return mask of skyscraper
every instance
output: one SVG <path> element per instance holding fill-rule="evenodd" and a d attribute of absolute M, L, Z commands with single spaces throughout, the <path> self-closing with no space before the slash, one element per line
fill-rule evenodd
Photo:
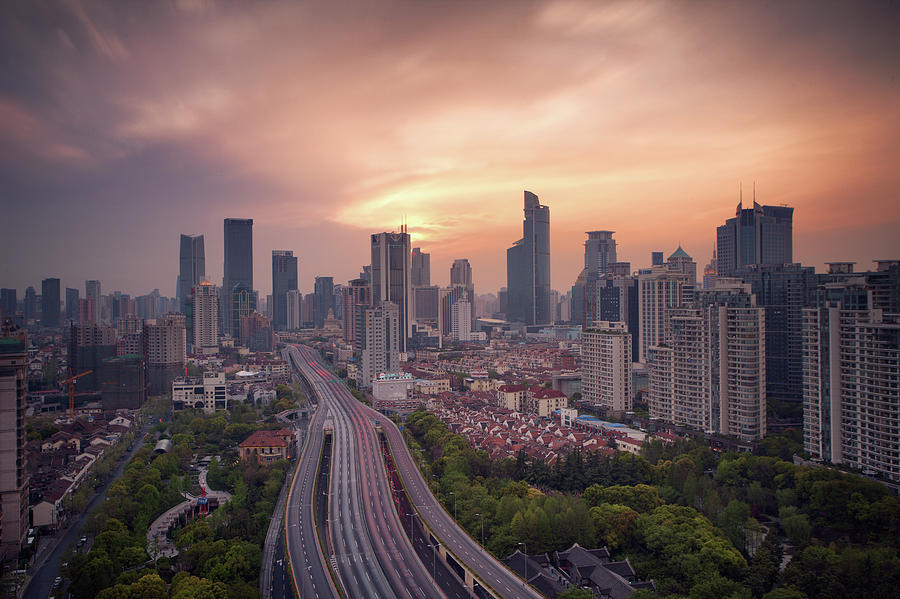
<path fill-rule="evenodd" d="M 688 282 L 693 285 L 696 285 L 697 276 L 696 278 L 697 267 L 696 263 L 683 249 L 680 245 L 667 259 L 667 265 L 670 270 L 682 273 L 688 276 Z"/>
<path fill-rule="evenodd" d="M 101 323 L 101 285 L 99 280 L 87 280 L 85 283 L 85 298 L 88 299 L 88 305 L 91 312 L 87 315 L 90 322 Z"/>
<path fill-rule="evenodd" d="M 649 355 L 649 349 L 665 341 L 668 322 L 667 318 L 669 309 L 685 306 L 693 297 L 693 286 L 689 284 L 688 276 L 680 272 L 670 270 L 665 266 L 653 266 L 649 272 L 638 275 L 639 362 L 646 363 Z"/>
<path fill-rule="evenodd" d="M 348 281 L 349 285 L 344 288 L 343 326 L 344 338 L 346 342 L 353 344 L 355 348 L 362 345 L 361 338 L 364 334 L 364 310 L 371 306 L 371 286 L 367 280 L 359 278 Z"/>
<path fill-rule="evenodd" d="M 399 343 L 400 352 L 405 353 L 407 349 L 407 340 L 411 337 L 413 312 L 410 276 L 411 263 L 410 237 L 404 225 L 399 233 L 380 233 L 371 235 L 372 297 L 373 305 L 377 307 L 385 302 L 391 302 L 396 305 L 398 312 L 400 336 Z"/>
<path fill-rule="evenodd" d="M 582 390 L 584 399 L 596 405 L 615 412 L 624 412 L 632 409 L 632 338 L 627 330 L 624 322 L 615 322 L 599 321 L 594 328 L 584 330 L 582 337 L 583 345 Z"/>
<path fill-rule="evenodd" d="M 726 220 L 725 224 L 717 228 L 717 247 L 718 275 L 728 277 L 733 276 L 736 270 L 753 265 L 781 265 L 793 262 L 792 251 L 792 222 L 793 208 L 784 206 L 761 206 L 754 200 L 752 208 L 742 209 L 742 200 L 737 206 L 735 217 Z"/>
<path fill-rule="evenodd" d="M 206 280 L 193 287 L 192 296 L 193 300 L 192 313 L 192 328 L 193 336 L 191 340 L 194 353 L 205 354 L 215 354 L 218 349 L 218 292 L 217 287 Z"/>
<path fill-rule="evenodd" d="M 149 375 L 150 395 L 156 395 L 168 392 L 171 388 L 172 379 L 183 373 L 186 361 L 186 326 L 185 315 L 181 314 L 171 313 L 157 319 L 145 322 L 143 338 L 144 346 L 144 355 L 147 363 Z"/>
<path fill-rule="evenodd" d="M 25 447 L 26 435 L 25 419 L 27 380 L 26 368 L 27 364 L 26 344 L 24 338 L 0 337 L 0 434 L 0 502 L 2 509 L 2 525 L 0 529 L 0 559 L 16 559 L 29 526 L 28 511 L 28 484 Z"/>
<path fill-rule="evenodd" d="M 272 250 L 272 305 L 270 309 L 272 316 L 272 324 L 275 330 L 284 330 L 287 326 L 288 317 L 287 310 L 287 291 L 298 290 L 298 263 L 291 250 Z"/>
<path fill-rule="evenodd" d="M 424 286 L 430 286 L 430 254 L 422 252 L 418 247 L 412 249 L 411 260 L 411 284 L 413 287 Z"/>
<path fill-rule="evenodd" d="M 400 367 L 400 342 L 403 337 L 400 325 L 400 312 L 397 305 L 389 301 L 384 301 L 380 306 L 366 309 L 364 319 L 364 346 L 362 350 L 362 355 L 359 384 L 363 387 L 370 387 L 374 378 L 379 374 L 398 372 Z"/>
<path fill-rule="evenodd" d="M 328 314 L 329 310 L 333 310 L 334 306 L 333 283 L 333 277 L 319 276 L 315 278 L 314 289 L 315 300 L 314 307 L 314 327 L 321 329 Z"/>
<path fill-rule="evenodd" d="M 41 298 L 42 306 L 41 325 L 47 327 L 57 327 L 60 323 L 60 279 L 56 278 L 47 278 L 42 281 L 42 294 Z"/>
<path fill-rule="evenodd" d="M 469 288 L 473 288 L 472 269 L 468 259 L 455 259 L 450 270 L 450 286 L 460 285 Z"/>
<path fill-rule="evenodd" d="M 451 338 L 456 341 L 464 342 L 471 341 L 472 306 L 466 298 L 462 297 L 451 304 Z"/>
<path fill-rule="evenodd" d="M 296 289 L 291 289 L 286 294 L 287 330 L 299 330 L 302 326 L 301 314 L 302 298 L 302 294 Z"/>
<path fill-rule="evenodd" d="M 524 206 L 523 237 L 515 242 L 507 251 L 508 320 L 532 325 L 537 324 L 549 324 L 552 319 L 550 307 L 550 214 L 549 207 L 540 204 L 537 196 L 531 192 L 524 191 Z"/>
<path fill-rule="evenodd" d="M 32 286 L 28 286 L 25 291 L 25 294 L 23 302 L 23 308 L 24 318 L 26 322 L 30 321 L 36 318 L 38 309 L 38 303 L 36 291 Z"/>
<path fill-rule="evenodd" d="M 17 290 L 13 288 L 4 288 L 0 290 L 0 316 L 4 320 L 7 318 L 14 318 L 17 312 Z"/>
<path fill-rule="evenodd" d="M 225 218 L 224 223 L 224 256 L 223 295 L 223 314 L 224 332 L 233 336 L 239 335 L 240 315 L 233 315 L 233 307 L 235 303 L 234 293 L 253 293 L 253 252 L 252 219 L 243 219 Z M 252 304 L 255 310 L 255 298 Z"/>
<path fill-rule="evenodd" d="M 80 294 L 78 288 L 66 288 L 65 311 L 65 317 L 68 322 L 77 322 L 79 317 L 79 307 Z"/>
<path fill-rule="evenodd" d="M 180 234 L 179 272 L 176 298 L 180 312 L 186 313 L 186 306 L 191 290 L 205 278 L 205 252 L 203 235 L 190 235 Z"/>
<path fill-rule="evenodd" d="M 616 254 L 616 242 L 613 238 L 614 231 L 587 231 L 588 238 L 585 242 L 585 251 L 584 258 L 585 262 L 586 280 L 591 281 L 597 280 L 601 276 L 609 271 L 609 266 L 617 261 Z"/>

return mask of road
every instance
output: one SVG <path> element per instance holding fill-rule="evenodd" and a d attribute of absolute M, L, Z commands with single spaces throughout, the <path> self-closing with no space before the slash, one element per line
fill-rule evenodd
<path fill-rule="evenodd" d="M 431 568 L 423 564 L 404 532 L 402 523 L 394 507 L 373 423 L 361 410 L 362 406 L 317 361 L 312 351 L 307 348 L 298 348 L 292 356 L 320 402 L 320 410 L 326 408 L 333 428 L 333 470 L 329 486 L 329 507 L 328 529 L 334 550 L 333 561 L 347 596 L 410 599 L 445 599 L 444 595 L 431 578 Z"/>
<path fill-rule="evenodd" d="M 287 506 L 285 512 L 285 531 L 290 563 L 290 573 L 302 598 L 337 599 L 338 595 L 321 552 L 317 536 L 313 508 L 314 483 L 322 445 L 325 410 L 319 406 L 311 419 L 300 459 L 294 473 L 287 499 Z"/>
<path fill-rule="evenodd" d="M 32 577 L 22 596 L 25 599 L 45 599 L 49 596 L 54 579 L 58 574 L 62 555 L 70 545 L 74 545 L 82 535 L 82 528 L 87 518 L 105 499 L 110 485 L 121 476 L 127 463 L 144 444 L 144 436 L 155 422 L 148 422 L 137 432 L 132 449 L 124 454 L 120 461 L 101 488 L 89 502 L 85 510 L 72 520 L 61 538 L 49 556 L 44 562 L 30 573 Z M 84 551 L 87 551 L 89 546 L 85 546 Z"/>
<path fill-rule="evenodd" d="M 359 418 L 370 421 L 378 420 L 382 425 L 392 450 L 396 466 L 419 515 L 449 551 L 465 564 L 467 568 L 498 594 L 506 599 L 520 598 L 539 599 L 544 597 L 491 555 L 457 525 L 436 499 L 416 466 L 399 430 L 390 419 L 356 401 L 343 384 L 331 382 L 328 386 L 334 396 L 338 396 L 343 404 L 352 403 Z M 307 348 L 302 348 L 303 353 L 313 360 L 317 360 L 316 353 Z"/>

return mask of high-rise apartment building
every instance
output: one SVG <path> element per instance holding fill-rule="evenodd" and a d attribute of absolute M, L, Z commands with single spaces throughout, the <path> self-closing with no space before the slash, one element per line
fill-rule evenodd
<path fill-rule="evenodd" d="M 451 338 L 456 341 L 465 342 L 472 340 L 471 332 L 472 332 L 472 306 L 466 298 L 461 298 L 452 303 L 450 312 Z"/>
<path fill-rule="evenodd" d="M 594 322 L 600 321 L 624 323 L 631 339 L 632 362 L 639 362 L 639 334 L 640 330 L 638 292 L 638 279 L 630 274 L 630 263 L 617 263 L 612 264 L 609 272 L 603 275 L 596 281 L 592 283 L 592 295 L 597 305 L 589 304 L 589 319 L 587 326 L 592 327 Z"/>
<path fill-rule="evenodd" d="M 314 289 L 315 300 L 314 307 L 314 324 L 315 328 L 319 329 L 323 328 L 325 320 L 328 316 L 329 311 L 334 310 L 333 277 L 328 276 L 315 276 Z"/>
<path fill-rule="evenodd" d="M 42 281 L 42 291 L 41 300 L 42 304 L 41 319 L 42 326 L 49 327 L 56 327 L 60 325 L 60 279 L 56 278 L 47 278 Z"/>
<path fill-rule="evenodd" d="M 0 561 L 16 559 L 29 527 L 28 508 L 28 485 L 25 444 L 26 438 L 25 413 L 26 407 L 27 375 L 26 370 L 28 362 L 24 338 L 4 336 L 0 338 L 0 505 L 2 520 L 0 524 Z"/>
<path fill-rule="evenodd" d="M 17 290 L 12 288 L 4 288 L 0 290 L 0 316 L 4 321 L 8 318 L 14 318 L 17 313 Z"/>
<path fill-rule="evenodd" d="M 288 320 L 287 307 L 287 292 L 298 289 L 298 261 L 291 250 L 272 250 L 272 304 L 270 308 L 272 316 L 272 323 L 276 331 L 287 329 Z"/>
<path fill-rule="evenodd" d="M 81 322 L 89 322 L 102 323 L 101 314 L 101 284 L 99 280 L 86 280 L 85 285 L 85 297 L 88 301 L 88 307 L 91 311 L 86 315 L 88 319 Z"/>
<path fill-rule="evenodd" d="M 633 405 L 632 382 L 632 338 L 624 322 L 598 321 L 594 327 L 583 331 L 582 336 L 582 388 L 583 398 L 597 406 L 619 413 L 631 410 Z"/>
<path fill-rule="evenodd" d="M 344 304 L 342 312 L 344 338 L 347 343 L 353 344 L 355 348 L 361 347 L 364 330 L 365 310 L 372 306 L 371 285 L 366 279 L 358 278 L 349 281 L 349 285 L 345 289 L 343 298 Z"/>
<path fill-rule="evenodd" d="M 243 346 L 255 352 L 272 352 L 275 348 L 275 339 L 273 330 L 271 325 L 271 321 L 258 312 L 254 312 L 248 316 L 242 316 L 240 322 L 240 341 Z"/>
<path fill-rule="evenodd" d="M 411 256 L 411 272 L 410 276 L 411 282 L 411 286 L 415 287 L 424 286 L 430 286 L 430 254 L 421 252 L 420 248 L 413 248 Z"/>
<path fill-rule="evenodd" d="M 665 266 L 655 266 L 638 276 L 639 361 L 645 364 L 649 356 L 649 348 L 660 344 L 665 340 L 666 334 L 668 311 L 684 305 L 693 299 L 693 286 L 689 283 L 688 276 L 680 272 L 673 271 Z"/>
<path fill-rule="evenodd" d="M 302 326 L 301 314 L 302 300 L 302 295 L 298 289 L 291 289 L 286 294 L 286 303 L 287 321 L 286 326 L 287 330 L 294 331 L 299 330 Z"/>
<path fill-rule="evenodd" d="M 188 297 L 194 287 L 200 284 L 205 278 L 205 251 L 203 235 L 190 235 L 180 234 L 179 273 L 176 292 L 176 298 L 178 305 L 178 310 L 183 313 L 187 312 Z"/>
<path fill-rule="evenodd" d="M 844 464 L 895 482 L 900 481 L 900 411 L 898 405 L 900 388 L 900 315 L 873 307 L 873 291 L 863 277 L 825 283 L 817 293 L 816 306 L 803 309 L 803 352 L 804 450 L 809 454 L 835 464 Z"/>
<path fill-rule="evenodd" d="M 70 328 L 69 343 L 69 367 L 73 375 L 84 373 L 88 371 L 92 372 L 78 379 L 75 387 L 80 391 L 100 391 L 100 376 L 99 371 L 103 360 L 117 356 L 117 332 L 115 328 L 93 322 L 88 322 L 80 324 L 72 324 Z"/>
<path fill-rule="evenodd" d="M 193 303 L 191 312 L 192 320 L 192 341 L 194 353 L 203 354 L 215 354 L 218 350 L 218 290 L 215 285 L 207 281 L 202 281 L 193 288 Z"/>
<path fill-rule="evenodd" d="M 23 302 L 23 314 L 26 322 L 33 321 L 37 316 L 39 307 L 37 295 L 35 290 L 32 286 L 28 286 L 25 291 L 25 294 Z"/>
<path fill-rule="evenodd" d="M 687 275 L 689 284 L 696 285 L 697 277 L 697 266 L 695 261 L 683 249 L 680 245 L 667 259 L 667 265 L 670 270 Z"/>
<path fill-rule="evenodd" d="M 79 289 L 73 288 L 66 288 L 65 303 L 65 317 L 67 324 L 78 321 L 79 317 L 80 301 L 80 296 Z"/>
<path fill-rule="evenodd" d="M 224 223 L 224 267 L 221 310 L 224 327 L 223 332 L 234 337 L 239 334 L 240 318 L 241 314 L 234 314 L 235 299 L 233 295 L 240 293 L 245 294 L 249 293 L 254 295 L 252 302 L 255 311 L 256 303 L 253 282 L 253 238 L 252 231 L 253 219 L 243 219 L 225 218 Z M 250 311 L 243 315 L 250 315 Z"/>
<path fill-rule="evenodd" d="M 399 342 L 400 353 L 405 353 L 407 349 L 407 340 L 411 337 L 414 315 L 412 301 L 412 289 L 410 277 L 411 261 L 410 237 L 403 226 L 400 233 L 380 233 L 371 235 L 372 301 L 375 307 L 387 302 L 395 304 L 399 312 L 400 337 Z"/>
<path fill-rule="evenodd" d="M 754 200 L 752 208 L 744 209 L 741 201 L 737 207 L 735 217 L 726 220 L 725 224 L 717 228 L 717 248 L 718 273 L 722 276 L 731 277 L 739 269 L 754 265 L 781 265 L 793 262 L 792 243 L 792 226 L 793 208 L 784 206 L 761 206 Z"/>
<path fill-rule="evenodd" d="M 733 436 L 747 442 L 761 438 L 766 434 L 765 316 L 763 308 L 757 306 L 749 286 L 735 279 L 718 279 L 714 289 L 701 292 L 691 306 L 669 309 L 669 325 L 665 340 L 648 349 L 650 373 L 649 405 L 652 418 L 704 431 Z"/>
<path fill-rule="evenodd" d="M 538 324 L 549 324 L 552 319 L 550 304 L 550 214 L 549 207 L 540 204 L 538 196 L 528 191 L 524 191 L 524 206 L 523 237 L 514 243 L 507 251 L 507 279 L 508 299 L 507 320 L 533 325 Z"/>
<path fill-rule="evenodd" d="M 166 393 L 170 388 L 175 377 L 182 375 L 186 361 L 186 318 L 184 314 L 171 313 L 154 320 L 147 320 L 144 325 L 144 356 L 148 367 L 150 394 L 155 395 Z"/>
<path fill-rule="evenodd" d="M 362 355 L 359 384 L 363 387 L 370 387 L 374 378 L 379 374 L 399 372 L 400 366 L 400 340 L 402 336 L 400 321 L 400 311 L 397 305 L 392 302 L 386 301 L 379 306 L 364 310 L 364 346 L 362 350 Z"/>

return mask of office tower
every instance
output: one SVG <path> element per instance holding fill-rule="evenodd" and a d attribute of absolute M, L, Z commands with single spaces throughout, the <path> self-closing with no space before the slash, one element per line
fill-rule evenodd
<path fill-rule="evenodd" d="M 41 325 L 45 327 L 57 327 L 60 323 L 60 279 L 56 278 L 47 278 L 42 281 L 42 288 L 41 301 L 42 305 L 41 314 Z"/>
<path fill-rule="evenodd" d="M 498 312 L 508 319 L 508 287 L 501 287 L 498 291 Z"/>
<path fill-rule="evenodd" d="M 410 283 L 413 287 L 424 286 L 430 286 L 430 254 L 421 252 L 420 248 L 413 248 L 411 256 L 411 262 Z"/>
<path fill-rule="evenodd" d="M 385 302 L 396 304 L 399 314 L 400 337 L 399 342 L 400 353 L 407 352 L 407 341 L 411 336 L 413 315 L 412 297 L 410 279 L 410 262 L 411 258 L 410 237 L 404 225 L 399 233 L 380 233 L 371 235 L 372 301 L 374 306 L 378 306 Z"/>
<path fill-rule="evenodd" d="M 203 354 L 215 354 L 218 350 L 218 288 L 207 281 L 203 281 L 193 288 L 193 303 L 191 311 L 193 336 L 192 341 L 194 353 Z"/>
<path fill-rule="evenodd" d="M 416 324 L 433 324 L 437 322 L 438 317 L 440 290 L 439 286 L 425 286 L 413 288 L 416 320 Z"/>
<path fill-rule="evenodd" d="M 593 285 L 595 290 L 593 294 L 597 301 L 596 312 L 592 312 L 592 318 L 586 326 L 591 327 L 593 323 L 598 321 L 615 322 L 623 322 L 631 338 L 631 361 L 639 362 L 639 334 L 640 333 L 638 279 L 630 274 L 630 263 L 614 263 L 611 268 L 612 272 L 602 275 Z"/>
<path fill-rule="evenodd" d="M 702 288 L 707 289 L 711 288 L 713 279 L 718 275 L 718 263 L 716 255 L 716 250 L 714 247 L 712 257 L 709 263 L 705 267 L 703 273 L 703 279 Z"/>
<path fill-rule="evenodd" d="M 780 265 L 793 262 L 792 251 L 792 222 L 793 208 L 784 206 L 760 206 L 754 199 L 753 208 L 742 209 L 742 200 L 738 204 L 735 217 L 726 220 L 725 224 L 717 228 L 717 248 L 718 274 L 728 277 L 733 276 L 736 270 L 753 265 Z"/>
<path fill-rule="evenodd" d="M 583 269 L 579 274 L 570 290 L 570 322 L 574 325 L 579 325 L 586 326 L 589 324 L 588 319 L 589 318 L 587 308 L 588 308 L 586 284 L 585 279 L 587 272 Z"/>
<path fill-rule="evenodd" d="M 38 302 L 36 292 L 32 286 L 28 286 L 26 289 L 23 304 L 23 308 L 24 318 L 26 322 L 32 321 L 37 317 L 38 307 Z"/>
<path fill-rule="evenodd" d="M 230 295 L 231 302 L 230 306 L 231 316 L 231 327 L 235 335 L 239 337 L 240 331 L 240 322 L 241 318 L 249 316 L 257 311 L 257 293 L 242 284 L 240 284 L 232 288 Z"/>
<path fill-rule="evenodd" d="M 648 272 L 638 275 L 639 362 L 644 363 L 648 360 L 648 349 L 665 341 L 668 311 L 673 308 L 681 307 L 692 299 L 693 287 L 689 284 L 688 276 L 680 272 L 672 271 L 665 266 L 654 266 Z"/>
<path fill-rule="evenodd" d="M 272 315 L 272 324 L 276 330 L 284 330 L 287 326 L 287 292 L 298 289 L 298 261 L 291 250 L 272 250 L 272 304 L 269 309 Z"/>
<path fill-rule="evenodd" d="M 551 316 L 551 325 L 561 321 L 559 311 L 560 293 L 556 290 L 551 290 L 550 294 Z"/>
<path fill-rule="evenodd" d="M 359 384 L 363 387 L 370 387 L 374 378 L 379 374 L 399 372 L 400 366 L 400 341 L 403 336 L 401 330 L 399 306 L 389 301 L 385 301 L 379 306 L 367 309 L 364 313 L 364 345 L 362 349 L 362 355 Z"/>
<path fill-rule="evenodd" d="M 900 415 L 898 408 L 898 373 L 900 369 L 900 314 L 873 307 L 873 289 L 862 276 L 824 283 L 817 292 L 815 306 L 803 310 L 803 350 L 804 450 L 809 454 L 835 464 L 844 464 L 894 482 L 900 481 Z"/>
<path fill-rule="evenodd" d="M 235 294 L 242 294 L 253 293 L 253 238 L 252 233 L 253 219 L 243 219 L 225 218 L 224 223 L 224 267 L 222 300 L 223 333 L 236 337 L 239 333 L 240 319 L 241 314 L 234 314 Z M 255 311 L 256 302 L 254 297 L 252 304 Z"/>
<path fill-rule="evenodd" d="M 656 266 L 662 266 L 664 263 L 664 253 L 660 251 L 652 251 L 651 254 L 651 267 Z"/>
<path fill-rule="evenodd" d="M 450 286 L 459 285 L 469 288 L 473 288 L 472 268 L 467 258 L 453 260 L 450 271 Z"/>
<path fill-rule="evenodd" d="M 85 283 L 85 298 L 89 300 L 88 308 L 93 311 L 87 314 L 88 322 L 94 322 L 99 323 L 103 322 L 101 319 L 101 285 L 99 280 L 87 280 Z"/>
<path fill-rule="evenodd" d="M 471 305 L 468 300 L 463 297 L 452 303 L 450 314 L 450 324 L 451 338 L 456 341 L 464 342 L 471 341 L 472 318 L 471 313 Z"/>
<path fill-rule="evenodd" d="M 585 242 L 584 265 L 586 273 L 586 280 L 591 281 L 596 280 L 602 275 L 608 272 L 609 265 L 617 261 L 616 254 L 616 242 L 613 238 L 614 231 L 587 231 L 588 238 Z"/>
<path fill-rule="evenodd" d="M 171 388 L 171 384 L 175 377 L 183 375 L 186 359 L 186 320 L 183 314 L 171 313 L 154 320 L 147 320 L 144 325 L 144 354 L 149 374 L 149 391 L 152 396 L 167 393 Z"/>
<path fill-rule="evenodd" d="M 17 312 L 17 290 L 10 288 L 0 289 L 0 317 L 5 321 L 6 318 L 14 318 Z"/>
<path fill-rule="evenodd" d="M 5 330 L 0 340 L 0 505 L 2 521 L 0 525 L 0 557 L 3 561 L 17 559 L 19 550 L 24 540 L 29 526 L 28 509 L 28 484 L 25 447 L 26 435 L 25 417 L 27 382 L 26 368 L 28 361 L 24 337 L 12 337 Z"/>
<path fill-rule="evenodd" d="M 583 398 L 595 405 L 619 413 L 631 410 L 633 405 L 632 384 L 632 336 L 628 331 L 624 322 L 598 321 L 594 327 L 584 330 L 582 334 L 582 388 Z"/>
<path fill-rule="evenodd" d="M 813 305 L 818 279 L 813 267 L 805 267 L 798 264 L 756 265 L 739 270 L 734 274 L 750 285 L 758 305 L 765 309 L 766 319 L 766 356 L 767 398 L 777 401 L 800 402 L 803 396 L 803 349 L 802 332 L 803 308 Z"/>
<path fill-rule="evenodd" d="M 524 191 L 524 206 L 523 237 L 517 241 L 507 251 L 508 320 L 532 325 L 537 324 L 549 324 L 551 319 L 549 294 L 550 290 L 550 207 L 539 204 L 538 196 L 528 191 Z"/>
<path fill-rule="evenodd" d="M 333 311 L 335 319 L 342 322 L 343 320 L 343 301 L 345 285 L 341 284 L 337 284 L 333 286 L 333 296 L 332 301 Z"/>
<path fill-rule="evenodd" d="M 333 277 L 315 276 L 314 291 L 315 300 L 314 305 L 314 327 L 318 329 L 323 328 L 324 322 L 328 314 L 329 310 L 333 310 L 333 303 L 334 299 L 333 292 Z"/>
<path fill-rule="evenodd" d="M 733 436 L 747 442 L 765 437 L 766 426 L 765 314 L 763 308 L 757 306 L 749 286 L 736 279 L 719 279 L 714 289 L 700 292 L 689 307 L 674 308 L 669 311 L 669 327 L 666 340 L 648 349 L 650 374 L 649 404 L 651 418 L 709 432 Z"/>
<path fill-rule="evenodd" d="M 696 262 L 686 253 L 680 245 L 679 245 L 675 252 L 670 255 L 667 260 L 667 265 L 670 270 L 684 274 L 688 276 L 688 282 L 694 286 L 697 280 L 696 276 L 697 268 Z"/>
<path fill-rule="evenodd" d="M 302 298 L 302 294 L 296 289 L 292 289 L 287 292 L 286 297 L 286 313 L 287 319 L 286 328 L 290 331 L 295 331 L 302 328 L 301 314 Z"/>
<path fill-rule="evenodd" d="M 304 294 L 301 309 L 301 319 L 303 328 L 310 328 L 314 327 L 315 299 L 315 293 Z"/>
<path fill-rule="evenodd" d="M 344 304 L 342 311 L 344 339 L 347 343 L 357 345 L 364 332 L 364 324 L 365 310 L 372 305 L 371 292 L 371 286 L 365 279 L 359 278 L 350 281 L 348 286 L 344 288 L 343 300 Z"/>
<path fill-rule="evenodd" d="M 186 313 L 188 301 L 188 296 L 193 288 L 201 283 L 205 278 L 205 251 L 203 235 L 190 235 L 180 234 L 179 270 L 178 282 L 176 292 L 176 299 L 178 303 L 178 312 Z"/>
<path fill-rule="evenodd" d="M 88 322 L 80 324 L 72 324 L 70 328 L 69 345 L 69 367 L 73 376 L 89 371 L 94 371 L 78 379 L 75 388 L 80 391 L 100 391 L 100 377 L 99 370 L 103 360 L 117 355 L 117 333 L 115 328 L 93 322 Z"/>
<path fill-rule="evenodd" d="M 255 352 L 272 352 L 275 348 L 275 338 L 271 322 L 261 314 L 255 312 L 247 316 L 242 316 L 240 322 L 240 341 L 243 346 Z"/>
<path fill-rule="evenodd" d="M 80 301 L 80 294 L 78 289 L 72 288 L 66 288 L 65 305 L 65 318 L 68 323 L 77 322 L 79 317 Z"/>

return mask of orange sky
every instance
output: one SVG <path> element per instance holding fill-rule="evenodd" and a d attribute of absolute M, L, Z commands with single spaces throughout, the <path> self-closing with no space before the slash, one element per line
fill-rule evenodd
<path fill-rule="evenodd" d="M 270 290 L 270 250 L 291 248 L 300 256 L 301 288 L 310 291 L 315 274 L 351 279 L 368 260 L 368 233 L 396 228 L 404 214 L 416 245 L 432 253 L 433 282 L 446 283 L 453 258 L 469 257 L 479 292 L 505 285 L 505 249 L 521 235 L 522 189 L 530 189 L 551 207 L 552 287 L 566 291 L 582 267 L 584 230 L 615 229 L 622 259 L 645 267 L 651 250 L 673 251 L 680 242 L 701 266 L 710 258 L 717 226 L 733 214 L 741 180 L 748 200 L 754 179 L 759 202 L 795 206 L 795 259 L 817 266 L 830 259 L 857 260 L 864 269 L 875 258 L 900 258 L 900 86 L 896 4 L 552 2 L 468 3 L 403 2 L 343 4 L 276 2 L 224 4 L 199 0 L 136 6 L 117 3 L 39 3 L 4 9 L 2 49 L 12 65 L 0 88 L 0 173 L 8 184 L 3 203 L 26 225 L 1 243 L 5 257 L 28 243 L 28 258 L 6 265 L 10 286 L 37 285 L 43 276 L 63 276 L 63 285 L 80 286 L 86 277 L 104 280 L 104 288 L 174 295 L 178 233 L 205 233 L 208 277 L 220 281 L 222 217 L 254 217 L 256 287 Z M 103 235 L 82 235 L 95 226 Z"/>

